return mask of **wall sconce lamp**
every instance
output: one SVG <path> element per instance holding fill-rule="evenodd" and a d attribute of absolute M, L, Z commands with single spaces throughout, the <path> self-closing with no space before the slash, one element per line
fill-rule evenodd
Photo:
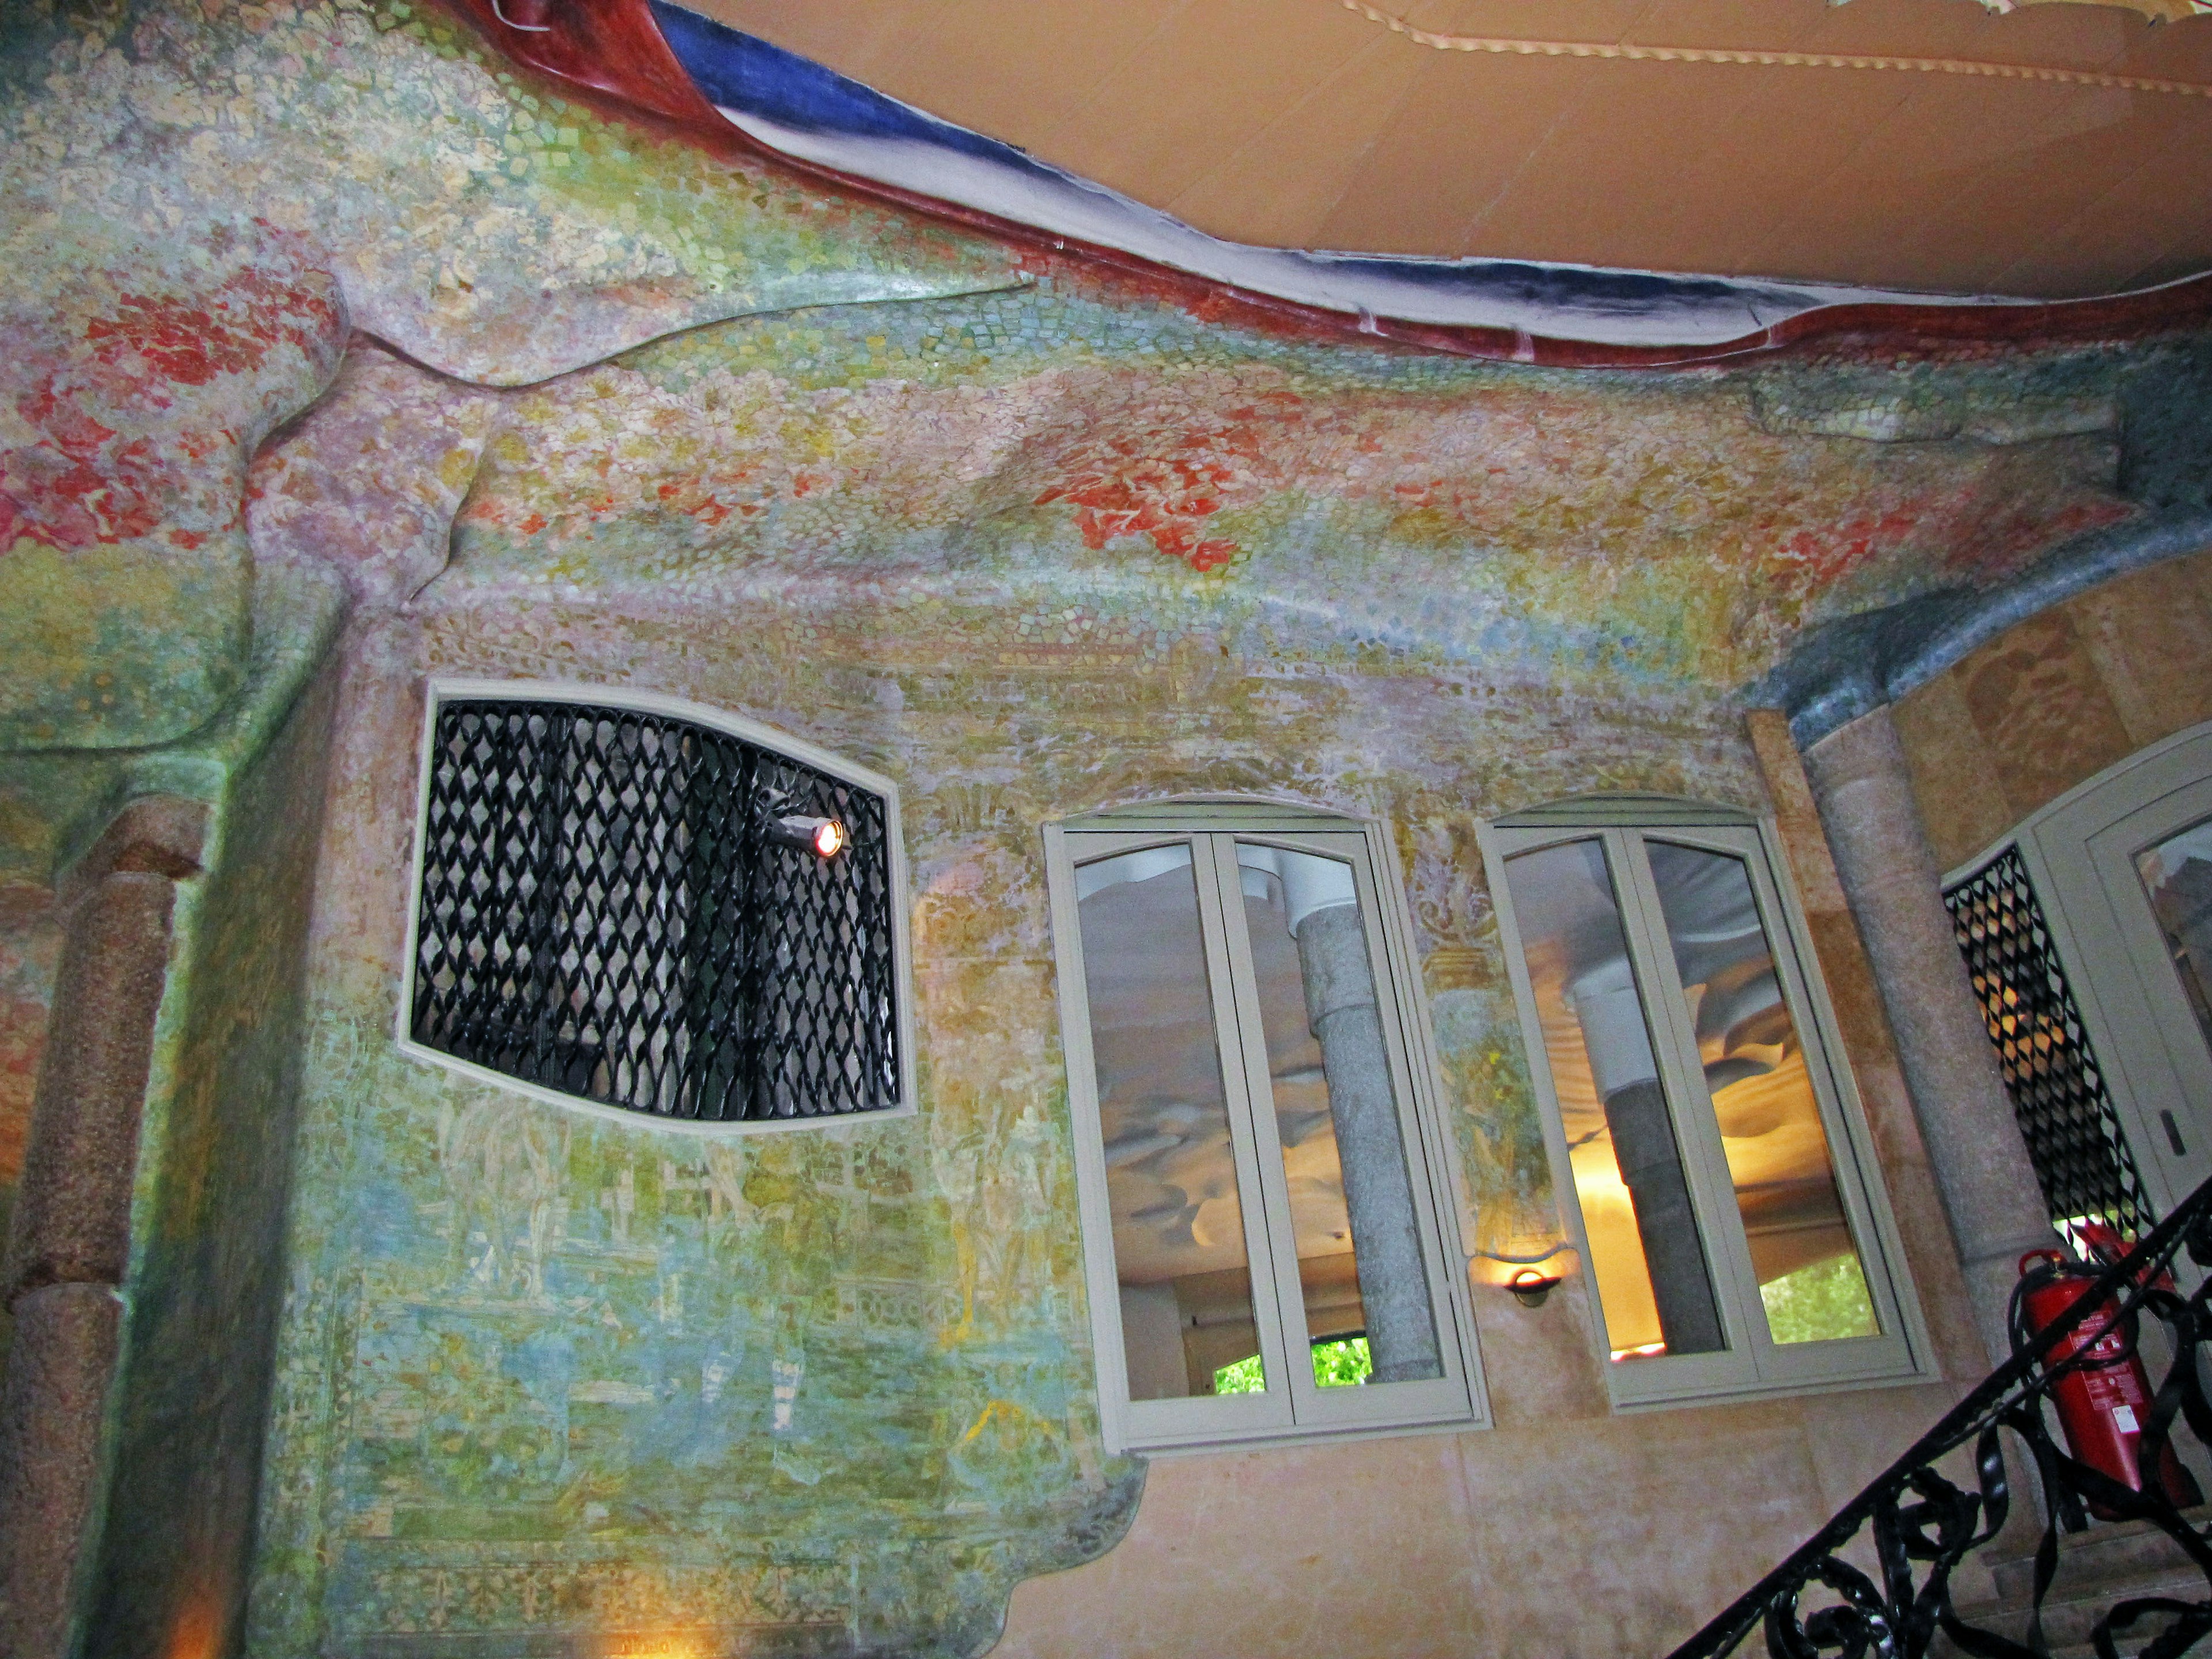
<path fill-rule="evenodd" d="M 770 822 L 767 837 L 776 843 L 810 850 L 824 860 L 833 857 L 848 845 L 848 836 L 844 826 L 837 819 L 817 817 L 786 817 Z"/>
<path fill-rule="evenodd" d="M 1550 1291 L 1562 1280 L 1559 1275 L 1544 1273 L 1534 1267 L 1522 1267 L 1506 1280 L 1506 1287 L 1522 1305 L 1532 1309 L 1543 1305 Z"/>

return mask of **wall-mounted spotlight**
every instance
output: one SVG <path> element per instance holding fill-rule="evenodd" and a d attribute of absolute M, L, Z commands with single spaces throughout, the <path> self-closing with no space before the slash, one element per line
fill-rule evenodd
<path fill-rule="evenodd" d="M 1542 1306 L 1550 1291 L 1562 1280 L 1559 1275 L 1547 1275 L 1534 1267 L 1522 1267 L 1506 1280 L 1506 1287 L 1523 1306 L 1533 1308 Z"/>
<path fill-rule="evenodd" d="M 771 821 L 768 838 L 780 844 L 803 848 L 826 860 L 835 856 L 848 844 L 848 836 L 842 823 L 836 819 L 820 817 L 791 816 Z"/>

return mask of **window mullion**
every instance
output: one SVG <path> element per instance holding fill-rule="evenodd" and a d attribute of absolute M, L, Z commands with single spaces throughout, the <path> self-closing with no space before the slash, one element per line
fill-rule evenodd
<path fill-rule="evenodd" d="M 1748 1357 L 1753 1368 L 1764 1373 L 1771 1346 L 1763 1319 L 1752 1316 L 1760 1300 L 1716 1113 L 1705 1083 L 1703 1062 L 1641 833 L 1635 830 L 1607 831 L 1628 942 L 1702 1239 L 1731 1351 Z"/>
<path fill-rule="evenodd" d="M 1298 1404 L 1311 1389 L 1311 1376 L 1293 1364 L 1285 1314 L 1282 1255 L 1294 1250 L 1280 1152 L 1273 1125 L 1264 1040 L 1251 990 L 1253 974 L 1232 841 L 1230 836 L 1201 834 L 1191 837 L 1201 930 L 1239 1188 L 1259 1200 L 1242 1206 L 1255 1316 L 1268 1395 L 1284 1401 L 1294 1421 Z M 1289 1283 L 1294 1294 L 1297 1267 L 1292 1254 Z"/>

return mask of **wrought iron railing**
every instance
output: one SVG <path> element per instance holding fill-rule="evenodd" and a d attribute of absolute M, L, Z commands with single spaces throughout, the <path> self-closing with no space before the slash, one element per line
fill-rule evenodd
<path fill-rule="evenodd" d="M 2042 1607 L 2057 1571 L 2060 1532 L 2079 1527 L 2084 1504 L 2109 1518 L 2145 1521 L 2171 1539 L 2205 1581 L 2205 1600 L 2143 1595 L 2116 1601 L 2098 1620 L 2090 1638 L 2101 1659 L 2116 1659 L 2123 1638 L 2144 1659 L 2175 1659 L 2212 1631 L 2212 1541 L 2150 1478 L 2141 1492 L 2069 1455 L 2046 1422 L 2045 1401 L 2069 1377 L 2112 1358 L 2080 1339 L 2118 1333 L 2135 1351 L 2146 1312 L 2165 1327 L 2172 1351 L 2141 1426 L 2138 1467 L 2158 1470 L 2178 1420 L 2203 1444 L 2212 1447 L 2212 1414 L 2200 1361 L 2212 1358 L 2212 1275 L 2191 1294 L 2173 1289 L 2169 1269 L 2183 1253 L 2201 1267 L 2212 1267 L 2212 1182 L 2207 1182 L 2098 1278 L 2063 1315 L 2030 1339 L 2016 1335 L 2017 1350 L 1877 1479 L 1771 1571 L 1671 1655 L 1669 1659 L 1721 1659 L 1762 1626 L 1771 1659 L 1923 1659 L 1940 1631 L 1959 1651 L 1984 1659 L 2037 1659 L 2044 1651 Z M 2000 1431 L 2014 1435 L 2037 1473 L 2044 1531 L 2035 1559 L 2027 1644 L 1964 1621 L 1952 1604 L 1950 1577 L 1963 1559 L 1998 1535 L 2012 1509 Z M 1978 1492 L 1967 1492 L 1936 1469 L 1940 1459 L 1971 1445 Z M 1839 1553 L 1869 1528 L 1880 1582 Z"/>

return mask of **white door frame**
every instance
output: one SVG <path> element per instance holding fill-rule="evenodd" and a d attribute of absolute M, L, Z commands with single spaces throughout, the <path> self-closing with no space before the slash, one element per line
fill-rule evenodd
<path fill-rule="evenodd" d="M 2212 1053 L 2178 983 L 2134 868 L 2135 854 L 2212 813 L 2212 721 L 2157 741 L 2069 790 L 1943 878 L 1945 890 L 1974 875 L 2011 845 L 2020 852 L 2077 1005 L 2094 1053 L 2151 1203 L 2163 1215 L 2212 1174 Z"/>

